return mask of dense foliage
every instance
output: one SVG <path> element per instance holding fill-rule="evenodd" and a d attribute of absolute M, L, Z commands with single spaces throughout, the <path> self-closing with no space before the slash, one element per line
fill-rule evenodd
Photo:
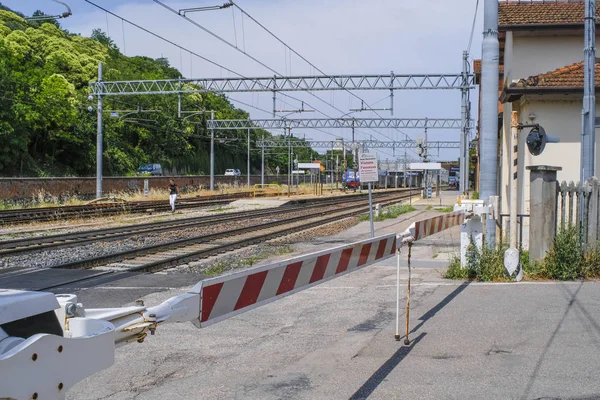
<path fill-rule="evenodd" d="M 61 29 L 56 21 L 30 22 L 0 4 L 0 172 L 2 176 L 94 175 L 96 159 L 96 102 L 87 100 L 89 83 L 97 79 L 98 63 L 103 62 L 104 80 L 153 79 L 176 79 L 181 77 L 180 72 L 169 65 L 168 59 L 124 56 L 110 38 L 100 30 L 94 30 L 91 39 Z M 205 127 L 206 114 L 177 116 L 177 95 L 149 96 L 106 97 L 104 103 L 103 145 L 104 175 L 132 175 L 142 163 L 161 163 L 165 170 L 178 174 L 208 173 L 210 136 Z M 215 173 L 220 174 L 227 168 L 237 168 L 246 172 L 247 131 L 219 131 L 220 138 L 215 145 Z M 236 108 L 222 95 L 207 93 L 182 95 L 182 109 L 186 111 L 215 110 L 216 119 L 243 119 L 249 117 L 246 112 Z M 278 151 L 270 150 L 266 160 L 266 169 L 273 171 L 278 164 L 282 174 L 287 170 L 287 148 Z M 260 172 L 260 151 L 253 146 L 257 139 L 271 136 L 268 132 L 257 129 L 251 132 L 252 173 Z M 317 155 L 313 150 L 295 149 L 301 161 L 309 161 Z M 142 112 L 112 116 L 107 110 L 144 110 Z"/>

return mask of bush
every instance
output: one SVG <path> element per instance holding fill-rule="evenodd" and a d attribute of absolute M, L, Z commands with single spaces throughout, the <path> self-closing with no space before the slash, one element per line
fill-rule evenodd
<path fill-rule="evenodd" d="M 460 257 L 455 256 L 451 261 L 447 270 L 443 278 L 457 280 L 468 280 L 475 279 L 475 272 L 468 268 L 462 268 L 460 261 Z"/>
<path fill-rule="evenodd" d="M 467 249 L 466 256 L 466 268 L 460 267 L 460 258 L 456 257 L 452 260 L 446 273 L 445 277 L 449 279 L 472 279 L 480 281 L 507 281 L 509 278 L 505 269 L 503 259 L 506 246 L 502 244 L 495 248 L 491 249 L 484 246 L 482 250 L 478 250 L 472 242 Z"/>
<path fill-rule="evenodd" d="M 583 276 L 583 251 L 579 233 L 576 227 L 570 226 L 559 231 L 555 237 L 553 246 L 543 261 L 541 268 L 541 273 L 545 278 L 561 280 L 572 280 L 577 279 Z"/>

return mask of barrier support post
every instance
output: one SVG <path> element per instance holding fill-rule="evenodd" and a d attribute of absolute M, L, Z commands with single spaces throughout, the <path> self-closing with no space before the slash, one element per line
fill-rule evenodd
<path fill-rule="evenodd" d="M 404 341 L 404 345 L 410 345 L 409 334 L 409 324 L 410 306 L 411 284 L 411 254 L 412 244 L 411 240 L 408 244 L 408 254 L 407 261 L 408 267 L 408 283 L 407 292 L 406 315 L 406 333 Z"/>

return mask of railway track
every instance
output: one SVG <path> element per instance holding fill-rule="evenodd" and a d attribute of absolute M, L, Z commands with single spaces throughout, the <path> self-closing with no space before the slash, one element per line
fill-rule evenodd
<path fill-rule="evenodd" d="M 144 213 L 150 210 L 154 212 L 167 211 L 171 209 L 168 200 L 160 200 L 158 201 L 143 201 L 115 203 L 97 203 L 85 205 L 51 207 L 35 208 L 29 208 L 0 211 L 0 225 L 14 224 L 18 224 L 30 222 L 41 222 L 74 218 L 87 218 L 128 213 Z M 249 197 L 250 193 L 242 193 L 223 195 L 208 196 L 205 198 L 187 198 L 179 199 L 177 207 L 179 209 L 206 207 L 214 205 L 226 204 L 237 199 Z"/>
<path fill-rule="evenodd" d="M 175 220 L 138 224 L 86 231 L 16 239 L 0 241 L 0 257 L 5 257 L 27 252 L 55 249 L 75 246 L 100 241 L 111 241 L 148 233 L 158 233 L 177 229 L 196 228 L 212 224 L 271 215 L 277 215 L 283 212 L 288 213 L 302 210 L 310 206 L 317 206 L 321 207 L 358 201 L 362 201 L 362 197 L 354 195 L 346 198 L 336 199 L 319 199 L 314 201 L 288 205 L 274 209 L 236 212 L 217 216 L 206 216 Z M 375 199 L 384 198 L 391 194 L 381 193 L 376 195 Z"/>
<path fill-rule="evenodd" d="M 37 280 L 42 282 L 35 287 L 27 287 L 34 290 L 48 290 L 74 283 L 100 279 L 116 280 L 124 274 L 147 272 L 155 272 L 203 258 L 265 241 L 358 215 L 368 211 L 368 205 L 363 200 L 360 204 L 356 203 L 341 207 L 336 210 L 313 211 L 310 217 L 305 214 L 268 222 L 178 240 L 168 243 L 148 246 L 103 256 L 89 258 L 40 270 L 24 270 L 4 271 L 0 276 L 0 287 L 20 287 L 18 282 L 33 282 Z M 394 204 L 410 195 L 407 191 L 377 201 L 383 205 Z M 62 279 L 57 277 L 60 272 L 65 275 Z"/>

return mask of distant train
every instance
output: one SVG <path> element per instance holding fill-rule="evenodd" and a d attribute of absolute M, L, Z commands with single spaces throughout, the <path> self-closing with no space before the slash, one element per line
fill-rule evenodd
<path fill-rule="evenodd" d="M 361 185 L 360 178 L 360 173 L 357 169 L 356 174 L 356 179 L 354 175 L 354 170 L 348 169 L 342 176 L 342 186 L 352 189 L 357 189 Z M 379 170 L 379 178 L 378 182 L 373 182 L 373 188 L 380 188 L 393 187 L 395 183 L 394 180 L 395 177 L 391 175 L 385 170 Z M 367 183 L 363 183 L 362 186 L 363 188 L 367 187 Z"/>

